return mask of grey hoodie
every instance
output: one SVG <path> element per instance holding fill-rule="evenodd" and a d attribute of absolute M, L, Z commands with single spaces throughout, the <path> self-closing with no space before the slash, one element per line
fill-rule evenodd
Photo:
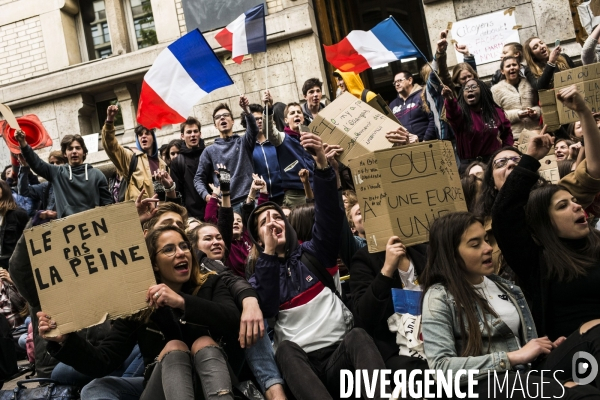
<path fill-rule="evenodd" d="M 73 168 L 69 164 L 59 165 L 52 165 L 42 161 L 36 153 L 28 146 L 21 148 L 24 157 L 32 170 L 53 184 L 56 205 L 57 217 L 60 218 L 88 210 L 100 206 L 108 205 L 113 203 L 108 187 L 107 180 L 102 172 L 88 164 L 82 164 Z"/>

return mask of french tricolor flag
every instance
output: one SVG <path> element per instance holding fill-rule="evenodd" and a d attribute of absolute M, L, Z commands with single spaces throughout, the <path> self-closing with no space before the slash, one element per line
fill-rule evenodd
<path fill-rule="evenodd" d="M 242 14 L 222 30 L 215 35 L 215 40 L 224 48 L 232 52 L 232 60 L 241 65 L 244 55 L 265 52 L 267 48 L 266 43 L 266 32 L 264 3 L 249 10 Z"/>
<path fill-rule="evenodd" d="M 348 36 L 338 43 L 330 46 L 324 45 L 327 60 L 334 66 L 344 72 L 354 72 L 359 73 L 369 68 L 399 60 L 403 58 L 418 56 L 427 59 L 392 16 L 377 25 L 370 31 L 351 31 Z"/>
<path fill-rule="evenodd" d="M 194 105 L 203 97 L 216 89 L 231 85 L 233 81 L 199 30 L 195 29 L 171 44 L 161 52 L 144 78 L 138 107 L 137 122 L 147 128 L 159 128 L 165 125 L 184 122 L 190 114 Z"/>

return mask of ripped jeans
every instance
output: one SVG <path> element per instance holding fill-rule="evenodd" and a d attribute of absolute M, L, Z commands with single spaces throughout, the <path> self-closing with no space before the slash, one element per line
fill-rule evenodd
<path fill-rule="evenodd" d="M 201 397 L 199 391 L 203 391 L 205 400 L 234 400 L 230 375 L 225 356 L 221 348 L 216 346 L 207 346 L 198 351 L 193 357 L 187 351 L 175 350 L 164 355 L 161 361 L 157 362 L 139 400 L 190 400 Z M 200 379 L 201 385 L 194 384 L 194 369 Z"/>

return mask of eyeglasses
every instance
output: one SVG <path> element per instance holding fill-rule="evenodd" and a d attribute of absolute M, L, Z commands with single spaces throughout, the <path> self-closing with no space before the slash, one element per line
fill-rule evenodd
<path fill-rule="evenodd" d="M 464 89 L 465 93 L 467 91 L 474 91 L 478 88 L 480 87 L 477 85 L 471 85 L 469 86 L 465 86 Z"/>
<path fill-rule="evenodd" d="M 215 115 L 214 118 L 215 122 L 216 121 L 222 118 L 227 118 L 231 117 L 231 114 L 229 113 L 223 113 L 219 115 Z"/>
<path fill-rule="evenodd" d="M 184 252 L 189 252 L 190 250 L 190 246 L 188 242 L 180 242 L 178 245 L 170 244 L 165 245 L 162 249 L 159 250 L 158 253 L 162 253 L 169 257 L 173 257 L 176 253 L 176 249 L 177 247 Z"/>
<path fill-rule="evenodd" d="M 398 85 L 402 82 L 408 79 L 406 78 L 403 78 L 396 80 L 393 82 L 393 86 L 397 86 Z"/>
<path fill-rule="evenodd" d="M 499 169 L 505 167 L 509 161 L 514 161 L 512 162 L 517 163 L 521 160 L 521 156 L 514 156 L 510 157 L 505 157 L 497 159 L 493 161 L 493 168 L 495 169 Z"/>

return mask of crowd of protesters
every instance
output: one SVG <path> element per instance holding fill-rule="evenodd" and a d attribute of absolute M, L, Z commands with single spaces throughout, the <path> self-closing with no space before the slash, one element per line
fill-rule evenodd
<path fill-rule="evenodd" d="M 237 111 L 224 103 L 216 106 L 211 115 L 220 137 L 205 147 L 200 121 L 190 116 L 180 127 L 180 137 L 159 149 L 154 130 L 137 126 L 135 148 L 124 147 L 116 139 L 114 121 L 119 107 L 109 105 L 102 132 L 102 144 L 117 173 L 108 181 L 100 170 L 85 162 L 88 151 L 80 135 L 66 135 L 46 163 L 30 148 L 22 131 L 14 134 L 21 147 L 20 168 L 6 168 L 0 183 L 0 310 L 12 329 L 33 332 L 30 360 L 35 362 L 37 375 L 81 388 L 82 399 L 231 399 L 239 397 L 275 399 L 340 399 L 340 370 L 373 372 L 385 369 L 410 371 L 478 369 L 478 394 L 486 398 L 491 372 L 507 373 L 508 387 L 513 387 L 525 371 L 548 370 L 559 378 L 549 382 L 534 372 L 523 384 L 527 390 L 499 393 L 495 398 L 529 398 L 530 389 L 543 385 L 546 394 L 569 399 L 600 399 L 600 376 L 585 386 L 574 383 L 573 356 L 583 351 L 600 360 L 600 234 L 595 225 L 600 215 L 600 124 L 575 86 L 560 89 L 558 99 L 580 119 L 551 133 L 543 124 L 537 90 L 553 88 L 553 73 L 575 66 L 559 45 L 552 50 L 538 37 L 505 45 L 491 86 L 479 79 L 474 58 L 465 45 L 453 45 L 465 58 L 450 71 L 446 63 L 447 31 L 441 32 L 434 59 L 416 76 L 402 69 L 392 81 L 398 94 L 389 107 L 403 126 L 384 135 L 394 147 L 427 140 L 452 140 L 468 212 L 449 213 L 433 221 L 428 243 L 407 248 L 397 236 L 390 237 L 384 251 L 369 254 L 361 213 L 361 197 L 355 193 L 351 171 L 338 159 L 344 149 L 302 129 L 325 107 L 320 80 L 308 79 L 302 87 L 304 102 L 279 103 L 265 90 L 261 104 L 251 104 L 242 94 Z M 25 228 L 121 201 L 135 202 L 156 280 L 145 295 L 149 307 L 138 314 L 65 335 L 45 337 L 57 323 L 41 309 L 22 232 Z M 366 102 L 375 97 L 355 73 L 335 72 L 339 92 L 348 92 Z M 562 179 L 554 185 L 539 176 L 540 160 L 554 150 Z M 419 297 L 419 312 L 398 313 L 395 304 L 398 291 L 409 291 Z M 524 153 L 515 146 L 522 132 L 533 133 Z M 234 133 L 234 117 L 240 112 L 244 134 Z M 260 393 L 250 394 L 243 382 L 251 382 Z M 375 381 L 375 398 L 380 398 L 380 381 Z M 600 35 L 598 27 L 594 32 L 593 49 Z M 357 382 L 367 399 L 365 382 Z"/>

